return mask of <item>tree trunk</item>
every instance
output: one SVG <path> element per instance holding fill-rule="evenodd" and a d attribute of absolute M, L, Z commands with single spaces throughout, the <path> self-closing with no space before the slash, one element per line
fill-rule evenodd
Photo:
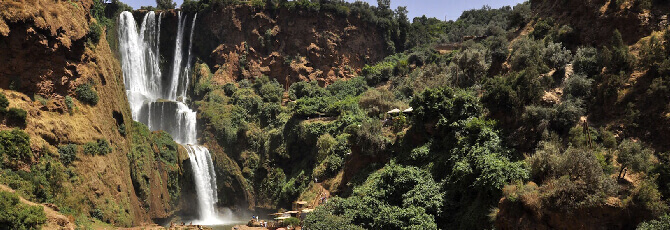
<path fill-rule="evenodd" d="M 623 177 L 624 175 L 625 177 L 624 171 L 626 167 L 624 166 L 622 166 L 620 170 L 620 172 L 617 179 L 622 179 Z"/>

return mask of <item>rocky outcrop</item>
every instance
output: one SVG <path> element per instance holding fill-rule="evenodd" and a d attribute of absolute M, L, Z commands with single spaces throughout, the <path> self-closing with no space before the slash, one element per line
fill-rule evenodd
<path fill-rule="evenodd" d="M 247 5 L 240 5 L 205 11 L 198 14 L 194 43 L 194 52 L 211 67 L 214 74 L 214 82 L 223 83 L 265 75 L 275 79 L 287 87 L 292 83 L 300 81 L 317 81 L 323 86 L 341 78 L 351 78 L 366 65 L 374 63 L 386 56 L 385 45 L 381 32 L 376 26 L 353 16 L 344 16 L 323 12 L 311 12 L 281 8 L 277 10 L 259 10 Z"/>

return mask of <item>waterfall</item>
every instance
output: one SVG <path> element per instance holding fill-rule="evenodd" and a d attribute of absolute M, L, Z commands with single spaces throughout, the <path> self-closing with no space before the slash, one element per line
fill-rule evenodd
<path fill-rule="evenodd" d="M 197 17 L 197 12 L 194 16 L 191 27 L 191 31 L 190 31 L 187 61 L 186 67 L 184 69 L 183 73 L 184 73 L 182 78 L 185 81 L 183 85 L 182 91 L 180 95 L 183 98 L 184 102 L 187 95 L 187 88 L 188 90 L 190 72 L 192 60 L 192 44 L 193 36 L 195 28 L 195 24 Z"/>
<path fill-rule="evenodd" d="M 189 155 L 195 180 L 199 219 L 195 222 L 199 224 L 214 225 L 223 223 L 220 218 L 216 208 L 217 195 L 216 176 L 212 159 L 209 150 L 203 146 L 197 146 L 196 113 L 185 104 L 188 86 L 188 79 L 192 61 L 191 52 L 194 28 L 197 15 L 193 17 L 188 44 L 188 54 L 185 66 L 183 66 L 183 38 L 187 17 L 179 12 L 176 38 L 174 58 L 170 66 L 173 72 L 163 75 L 160 66 L 160 30 L 162 13 L 158 15 L 158 21 L 153 10 L 145 15 L 139 28 L 130 12 L 124 11 L 119 18 L 119 47 L 126 91 L 134 120 L 144 123 L 153 131 L 163 130 L 171 134 L 175 141 L 185 147 Z"/>
<path fill-rule="evenodd" d="M 182 16 L 181 12 L 178 12 L 178 26 L 177 35 L 175 43 L 175 51 L 172 64 L 172 70 L 171 83 L 169 89 L 167 93 L 166 98 L 173 100 L 177 100 L 178 94 L 177 94 L 179 86 L 180 78 L 180 74 L 182 58 L 182 42 L 184 29 L 184 25 L 187 17 L 182 20 Z"/>
<path fill-rule="evenodd" d="M 217 194 L 216 177 L 210 153 L 208 149 L 201 146 L 188 146 L 190 155 L 190 161 L 193 168 L 194 174 L 199 176 L 195 181 L 197 191 L 209 191 L 211 192 L 199 193 L 198 196 L 205 196 L 205 198 L 198 199 L 200 207 L 200 220 L 214 220 L 218 217 L 215 211 L 215 202 L 217 198 Z"/>

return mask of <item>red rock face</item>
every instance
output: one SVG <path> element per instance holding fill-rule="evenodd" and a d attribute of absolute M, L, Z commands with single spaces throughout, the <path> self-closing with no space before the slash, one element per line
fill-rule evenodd
<path fill-rule="evenodd" d="M 255 10 L 248 6 L 237 6 L 213 11 L 198 15 L 194 45 L 195 52 L 209 64 L 215 74 L 214 79 L 218 84 L 265 75 L 275 79 L 287 87 L 292 83 L 299 81 L 316 81 L 323 85 L 329 84 L 340 78 L 351 78 L 367 64 L 371 64 L 380 60 L 385 56 L 384 52 L 385 48 L 382 35 L 376 27 L 352 16 L 348 17 L 320 12 L 289 12 L 285 8 L 272 12 Z"/>

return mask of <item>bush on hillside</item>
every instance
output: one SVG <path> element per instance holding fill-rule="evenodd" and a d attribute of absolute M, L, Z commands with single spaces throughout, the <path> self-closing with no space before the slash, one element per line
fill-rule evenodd
<path fill-rule="evenodd" d="M 630 170 L 637 172 L 647 172 L 650 168 L 651 164 L 650 159 L 653 154 L 653 150 L 645 148 L 638 142 L 628 139 L 626 139 L 619 144 L 617 151 L 618 156 L 617 160 L 621 165 L 621 171 L 619 177 L 625 176 L 624 170 L 627 168 Z"/>
<path fill-rule="evenodd" d="M 92 85 L 88 84 L 81 84 L 75 89 L 76 97 L 81 101 L 87 103 L 91 105 L 96 105 L 98 102 L 99 98 L 97 92 L 94 90 Z"/>
<path fill-rule="evenodd" d="M 331 95 L 335 96 L 339 98 L 343 98 L 347 96 L 357 96 L 361 94 L 367 90 L 367 86 L 364 77 L 356 77 L 348 80 L 338 80 L 333 83 L 326 88 L 331 94 Z"/>
<path fill-rule="evenodd" d="M 42 206 L 38 205 L 33 206 L 21 203 L 18 196 L 16 194 L 4 191 L 0 191 L 0 228 L 5 229 L 18 229 L 33 230 L 40 229 L 47 219 Z"/>
<path fill-rule="evenodd" d="M 63 164 L 63 165 L 67 166 L 69 165 L 77 159 L 77 155 L 78 147 L 76 144 L 67 144 L 65 145 L 61 145 L 58 147 L 58 151 L 60 160 Z"/>
<path fill-rule="evenodd" d="M 103 26 L 99 23 L 95 22 L 97 23 L 94 23 L 90 24 L 90 30 L 88 34 L 88 37 L 93 44 L 98 44 L 98 43 L 102 36 L 103 30 Z"/>
<path fill-rule="evenodd" d="M 302 82 L 297 82 L 291 85 L 289 89 L 289 98 L 292 100 L 297 100 L 305 97 L 309 98 L 329 96 L 329 92 L 325 89 L 317 85 L 316 81 L 308 82 L 300 81 Z"/>
<path fill-rule="evenodd" d="M 550 68 L 563 69 L 567 64 L 571 62 L 572 58 L 572 54 L 571 51 L 565 48 L 562 43 L 549 43 L 544 51 L 544 62 L 547 63 Z"/>
<path fill-rule="evenodd" d="M 584 74 L 588 77 L 593 77 L 600 74 L 602 67 L 600 62 L 598 59 L 599 54 L 598 50 L 592 47 L 585 47 L 577 49 L 573 61 L 573 69 L 576 74 Z"/>
<path fill-rule="evenodd" d="M 83 147 L 84 153 L 92 156 L 99 155 L 105 155 L 111 152 L 111 147 L 108 140 L 106 139 L 98 139 L 98 140 L 94 142 L 90 142 L 86 143 Z"/>
<path fill-rule="evenodd" d="M 373 88 L 363 93 L 361 97 L 360 96 L 359 105 L 360 107 L 367 112 L 368 116 L 373 117 L 379 117 L 389 111 L 396 108 L 399 109 L 403 109 L 401 104 L 395 100 L 395 97 L 391 91 L 384 89 L 377 89 Z"/>
<path fill-rule="evenodd" d="M 18 108 L 9 108 L 6 113 L 7 123 L 22 127 L 26 126 L 26 123 L 27 113 L 25 110 Z"/>
<path fill-rule="evenodd" d="M 630 53 L 629 48 L 623 41 L 622 36 L 618 30 L 615 30 L 613 34 L 610 47 L 604 47 L 600 53 L 600 57 L 601 61 L 609 73 L 627 72 L 631 70 L 635 59 L 635 57 Z"/>
<path fill-rule="evenodd" d="M 532 177 L 541 187 L 543 203 L 547 204 L 548 208 L 568 211 L 586 207 L 593 207 L 604 203 L 607 197 L 616 194 L 618 189 L 615 181 L 605 173 L 598 159 L 592 150 L 579 148 L 569 147 L 566 151 L 560 150 L 559 143 L 552 142 L 548 143 L 543 143 L 536 153 L 527 160 L 530 166 Z"/>
<path fill-rule="evenodd" d="M 263 76 L 256 79 L 253 86 L 257 94 L 262 98 L 264 102 L 277 103 L 281 101 L 284 92 L 284 88 L 278 83 L 276 79 L 271 79 L 267 76 Z"/>
<path fill-rule="evenodd" d="M 0 163 L 5 160 L 4 164 L 13 167 L 17 167 L 20 162 L 27 163 L 31 163 L 33 155 L 30 146 L 30 138 L 28 134 L 19 129 L 14 129 L 12 130 L 8 130 L 0 131 Z"/>
<path fill-rule="evenodd" d="M 0 110 L 4 110 L 3 111 L 9 106 L 9 102 L 4 93 L 0 93 Z"/>
<path fill-rule="evenodd" d="M 439 185 L 427 171 L 416 167 L 399 165 L 392 162 L 388 164 L 382 169 L 370 175 L 364 184 L 354 189 L 353 195 L 345 199 L 333 198 L 328 200 L 326 204 L 318 207 L 314 214 L 309 214 L 305 221 L 305 227 L 325 226 L 325 223 L 339 223 L 350 227 L 346 229 L 361 229 L 350 225 L 356 225 L 370 229 L 437 229 L 436 218 L 440 215 L 443 204 L 444 194 L 441 190 Z M 384 218 L 374 218 L 383 213 Z M 315 219 L 319 217 L 331 217 L 327 219 Z"/>
<path fill-rule="evenodd" d="M 575 74 L 566 80 L 563 93 L 563 99 L 580 99 L 587 100 L 591 98 L 591 90 L 594 80 L 588 78 L 583 74 Z"/>

